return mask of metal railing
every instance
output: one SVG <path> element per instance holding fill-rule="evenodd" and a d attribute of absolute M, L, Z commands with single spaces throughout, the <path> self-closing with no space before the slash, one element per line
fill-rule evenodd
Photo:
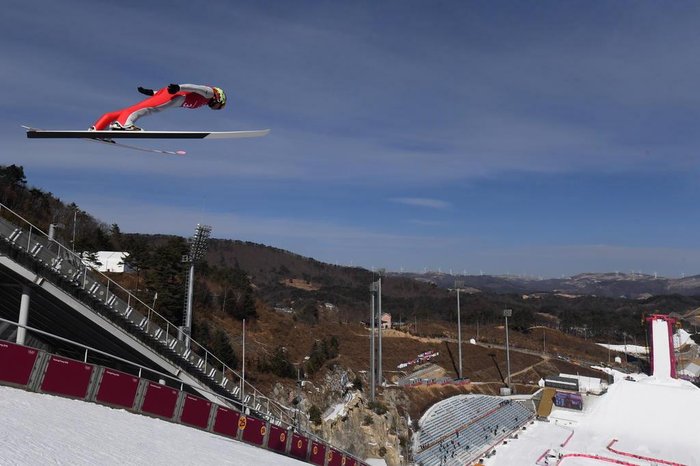
<path fill-rule="evenodd" d="M 189 338 L 189 348 L 179 338 L 180 334 L 178 326 L 167 319 L 128 290 L 88 264 L 80 256 L 4 205 L 0 203 L 0 238 L 24 253 L 70 286 L 59 286 L 74 295 L 79 291 L 77 298 L 94 311 L 92 304 L 95 300 L 112 312 L 100 314 L 129 332 L 131 336 L 165 354 L 182 369 L 191 374 L 197 374 L 196 378 L 211 388 L 216 387 L 218 391 L 236 399 L 244 392 L 244 399 L 239 401 L 246 407 L 261 413 L 271 422 L 293 424 L 295 409 L 287 407 L 266 396 L 242 378 L 238 372 L 227 365 L 194 339 Z M 55 284 L 51 277 L 41 275 Z"/>

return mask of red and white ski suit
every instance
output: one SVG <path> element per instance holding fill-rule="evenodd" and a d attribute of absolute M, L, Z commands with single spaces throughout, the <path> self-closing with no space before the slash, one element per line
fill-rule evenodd
<path fill-rule="evenodd" d="M 94 126 L 95 130 L 106 130 L 112 122 L 117 122 L 124 126 L 130 125 L 143 116 L 158 112 L 168 108 L 177 107 L 182 107 L 194 109 L 208 104 L 215 94 L 213 88 L 208 86 L 188 84 L 180 84 L 180 91 L 174 94 L 168 93 L 167 87 L 159 90 L 152 96 L 140 102 L 129 107 L 104 114 L 95 122 Z"/>

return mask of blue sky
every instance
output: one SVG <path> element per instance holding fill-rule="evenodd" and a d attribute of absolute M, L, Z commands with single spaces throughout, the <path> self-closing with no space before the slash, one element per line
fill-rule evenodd
<path fill-rule="evenodd" d="M 191 234 L 197 222 L 213 225 L 212 236 L 263 243 L 331 263 L 398 270 L 527 275 L 549 277 L 599 271 L 643 272 L 675 277 L 700 273 L 698 156 L 700 147 L 700 5 L 694 2 L 498 1 L 297 1 L 121 2 L 8 0 L 0 18 L 0 82 L 3 92 L 0 132 L 0 164 L 23 164 L 29 182 L 128 232 Z M 218 85 L 226 90 L 230 103 L 224 111 L 174 109 L 138 121 L 151 130 L 238 130 L 272 128 L 270 136 L 251 140 L 153 141 L 151 147 L 188 150 L 185 157 L 166 157 L 119 149 L 77 140 L 27 140 L 19 124 L 52 129 L 87 129 L 100 114 L 138 102 L 137 85 L 158 88 L 172 82 Z"/>

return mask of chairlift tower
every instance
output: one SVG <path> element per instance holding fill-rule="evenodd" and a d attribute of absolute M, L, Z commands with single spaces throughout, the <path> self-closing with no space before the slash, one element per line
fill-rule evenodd
<path fill-rule="evenodd" d="M 189 273 L 187 279 L 187 293 L 183 320 L 183 324 L 179 329 L 179 338 L 189 349 L 190 343 L 192 320 L 193 294 L 194 274 L 195 263 L 200 262 L 205 255 L 211 231 L 211 226 L 198 224 L 195 230 L 195 234 L 189 239 L 190 245 L 190 250 L 188 255 L 184 255 L 182 259 L 183 263 L 189 264 Z"/>

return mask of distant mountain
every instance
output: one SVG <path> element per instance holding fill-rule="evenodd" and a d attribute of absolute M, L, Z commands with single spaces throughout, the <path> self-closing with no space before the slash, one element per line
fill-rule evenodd
<path fill-rule="evenodd" d="M 445 296 L 438 289 L 453 289 L 456 282 L 461 282 L 461 288 L 468 292 L 494 294 L 531 294 L 542 293 L 578 296 L 593 296 L 609 298 L 642 299 L 662 295 L 700 296 L 700 275 L 674 279 L 643 274 L 609 273 L 585 273 L 563 278 L 539 279 L 506 275 L 455 275 L 437 272 L 417 273 L 385 272 L 385 292 L 390 295 L 399 295 L 406 298 L 428 295 Z M 251 274 L 257 284 L 279 289 L 280 284 L 284 288 L 290 287 L 284 280 L 301 279 L 316 288 L 330 292 L 328 298 L 332 298 L 334 293 L 347 294 L 349 290 L 365 306 L 368 283 L 378 278 L 377 274 L 359 267 L 347 267 L 328 264 L 284 250 L 255 243 L 220 239 L 211 241 L 207 257 L 210 263 L 231 265 L 236 264 Z"/>
<path fill-rule="evenodd" d="M 554 293 L 580 296 L 584 295 L 617 298 L 642 299 L 652 296 L 676 294 L 688 296 L 700 295 L 700 276 L 693 276 L 675 279 L 642 274 L 608 273 L 584 273 L 570 277 L 554 279 L 537 279 L 513 276 L 470 275 L 464 276 L 433 272 L 423 274 L 407 273 L 391 273 L 392 276 L 409 277 L 419 281 L 432 283 L 441 288 L 455 288 L 455 282 L 461 282 L 464 289 L 469 289 L 474 292 L 501 293 Z"/>

